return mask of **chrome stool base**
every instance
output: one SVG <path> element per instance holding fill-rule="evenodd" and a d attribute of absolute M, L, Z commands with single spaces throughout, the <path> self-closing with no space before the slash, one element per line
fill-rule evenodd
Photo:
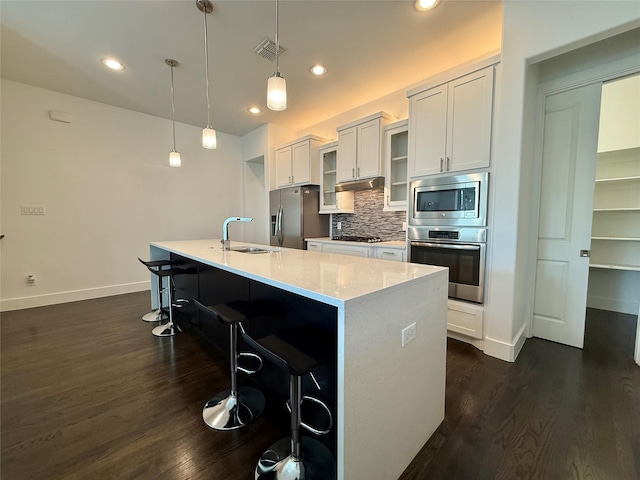
<path fill-rule="evenodd" d="M 215 430 L 231 430 L 239 428 L 247 424 L 257 417 L 263 410 L 265 406 L 265 397 L 260 391 L 252 387 L 240 386 L 237 395 L 232 395 L 231 390 L 227 390 L 220 393 L 208 401 L 205 405 L 202 412 L 204 422 L 211 428 Z"/>
<path fill-rule="evenodd" d="M 174 336 L 187 330 L 189 328 L 180 326 L 175 323 L 170 321 L 169 323 L 164 324 L 157 326 L 152 330 L 152 334 L 158 337 L 165 337 Z"/>
<path fill-rule="evenodd" d="M 291 438 L 282 439 L 275 443 L 264 452 L 258 462 L 254 476 L 255 480 L 332 480 L 336 478 L 335 465 L 332 454 L 324 444 L 312 437 L 303 437 L 301 444 L 302 454 L 299 459 L 294 459 L 291 455 Z"/>
<path fill-rule="evenodd" d="M 146 322 L 156 322 L 163 321 L 168 319 L 168 314 L 160 309 L 158 309 L 150 312 L 146 314 L 142 317 L 142 320 Z"/>

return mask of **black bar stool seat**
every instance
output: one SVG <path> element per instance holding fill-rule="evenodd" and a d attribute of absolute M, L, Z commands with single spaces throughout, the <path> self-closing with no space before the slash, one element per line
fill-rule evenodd
<path fill-rule="evenodd" d="M 254 479 L 259 480 L 273 479 L 280 480 L 333 480 L 336 475 L 336 465 L 332 454 L 322 442 L 308 436 L 302 437 L 300 433 L 301 426 L 317 434 L 328 433 L 332 426 L 332 417 L 328 407 L 320 400 L 302 395 L 302 377 L 321 364 L 332 350 L 330 338 L 323 332 L 317 329 L 304 327 L 290 329 L 278 334 L 273 334 L 256 340 L 243 331 L 242 336 L 247 343 L 275 365 L 290 372 L 291 437 L 282 439 L 270 446 L 262 455 L 257 464 Z M 330 424 L 327 430 L 316 429 L 302 422 L 301 415 L 301 403 L 306 399 L 321 404 L 329 414 Z"/>
<path fill-rule="evenodd" d="M 157 322 L 169 319 L 167 313 L 164 311 L 162 301 L 162 294 L 163 290 L 162 283 L 158 278 L 157 286 L 158 308 L 142 316 L 143 321 L 150 322 Z M 150 270 L 148 271 L 156 270 L 160 270 L 166 267 L 172 266 L 172 260 L 163 260 L 145 261 L 139 258 L 137 259 Z"/>
<path fill-rule="evenodd" d="M 208 401 L 203 408 L 202 414 L 204 422 L 211 428 L 215 430 L 233 430 L 244 426 L 253 420 L 263 411 L 265 404 L 265 398 L 262 392 L 255 388 L 248 386 L 237 387 L 237 371 L 251 374 L 258 370 L 249 370 L 238 366 L 238 356 L 251 356 L 259 360 L 259 369 L 262 364 L 262 359 L 253 353 L 237 352 L 237 346 L 238 328 L 242 329 L 242 322 L 260 316 L 262 312 L 249 302 L 237 301 L 211 306 L 206 306 L 194 298 L 194 303 L 201 312 L 211 319 L 216 319 L 229 326 L 230 389 L 220 392 Z"/>

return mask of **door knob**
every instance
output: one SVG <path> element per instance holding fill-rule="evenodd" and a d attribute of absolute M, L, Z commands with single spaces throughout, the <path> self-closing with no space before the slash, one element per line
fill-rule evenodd
<path fill-rule="evenodd" d="M 590 250 L 580 250 L 580 257 L 590 257 Z"/>

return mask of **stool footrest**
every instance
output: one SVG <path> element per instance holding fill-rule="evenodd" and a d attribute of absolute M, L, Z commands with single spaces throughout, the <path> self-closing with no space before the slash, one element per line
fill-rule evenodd
<path fill-rule="evenodd" d="M 239 360 L 243 358 L 249 358 L 254 359 L 257 363 L 257 367 L 252 369 L 253 368 L 243 367 L 238 363 L 237 367 L 238 371 L 249 375 L 253 375 L 262 369 L 263 365 L 263 360 L 260 356 L 255 353 L 251 352 L 240 352 L 237 356 Z"/>
<path fill-rule="evenodd" d="M 324 409 L 328 416 L 329 424 L 326 429 L 320 429 L 313 426 L 302 421 L 300 422 L 300 426 L 304 428 L 308 431 L 316 435 L 324 435 L 330 432 L 333 427 L 333 416 L 330 409 L 326 403 L 316 397 L 309 396 L 307 395 L 303 395 L 300 405 L 302 406 L 306 400 L 321 406 Z M 287 399 L 286 406 L 290 414 L 291 412 L 291 408 L 289 399 L 288 401 Z"/>

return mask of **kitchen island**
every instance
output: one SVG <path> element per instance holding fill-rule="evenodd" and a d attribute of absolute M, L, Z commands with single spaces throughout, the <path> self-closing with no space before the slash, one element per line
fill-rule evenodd
<path fill-rule="evenodd" d="M 222 250 L 220 239 L 204 240 L 154 242 L 150 244 L 151 260 L 178 258 L 202 267 L 202 273 L 212 270 L 248 282 L 252 297 L 299 298 L 291 305 L 309 302 L 300 312 L 321 312 L 324 321 L 334 329 L 336 337 L 335 389 L 336 393 L 336 458 L 338 479 L 394 479 L 400 475 L 444 418 L 447 296 L 448 272 L 445 268 L 299 250 L 261 246 L 267 253 L 250 253 Z M 403 330 L 415 323 L 415 337 L 403 346 Z M 203 287 L 196 287 L 193 295 L 203 295 Z M 232 241 L 232 247 L 247 245 Z"/>

